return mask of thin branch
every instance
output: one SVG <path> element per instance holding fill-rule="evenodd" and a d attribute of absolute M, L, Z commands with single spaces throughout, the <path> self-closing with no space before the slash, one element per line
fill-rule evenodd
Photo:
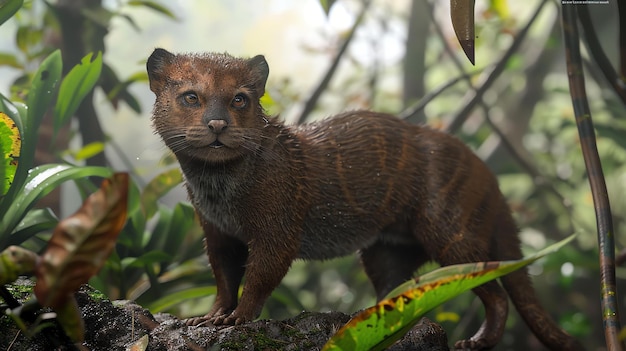
<path fill-rule="evenodd" d="M 621 99 L 624 104 L 626 104 L 626 85 L 622 77 L 619 76 L 606 55 L 599 41 L 592 22 L 588 7 L 588 6 L 584 4 L 578 7 L 578 17 L 582 26 L 583 31 L 584 41 L 588 48 L 588 50 L 603 74 L 616 93 Z M 620 36 L 623 39 L 626 35 L 622 33 Z M 626 48 L 620 48 L 623 50 Z"/>
<path fill-rule="evenodd" d="M 422 112 L 426 105 L 436 98 L 439 95 L 444 92 L 449 88 L 455 85 L 462 80 L 469 80 L 474 75 L 481 73 L 481 71 L 475 71 L 475 72 L 463 74 L 454 78 L 440 86 L 435 89 L 431 90 L 425 95 L 417 102 L 404 110 L 398 114 L 398 117 L 402 119 L 409 119 L 416 118 L 418 114 Z"/>
<path fill-rule="evenodd" d="M 341 59 L 344 55 L 355 34 L 356 30 L 360 25 L 371 2 L 370 0 L 364 1 L 363 7 L 354 24 L 347 36 L 322 80 L 305 104 L 303 110 L 297 120 L 298 124 L 303 123 L 308 117 L 315 107 L 321 95 L 327 88 L 331 80 L 335 73 Z"/>
<path fill-rule="evenodd" d="M 619 317 L 615 269 L 615 247 L 613 226 L 609 200 L 605 181 L 597 148 L 593 123 L 589 106 L 586 95 L 583 69 L 579 43 L 579 37 L 576 19 L 577 15 L 577 5 L 562 5 L 562 23 L 566 53 L 567 71 L 571 96 L 584 160 L 589 180 L 596 215 L 599 250 L 599 255 L 602 314 L 607 350 L 611 351 L 624 349 L 624 345 L 618 336 L 621 330 Z"/>

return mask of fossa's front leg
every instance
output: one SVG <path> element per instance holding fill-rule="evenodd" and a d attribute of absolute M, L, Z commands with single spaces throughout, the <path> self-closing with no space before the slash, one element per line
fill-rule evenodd
<path fill-rule="evenodd" d="M 202 226 L 205 233 L 205 242 L 207 254 L 215 277 L 217 289 L 217 294 L 213 307 L 205 316 L 190 318 L 185 322 L 189 325 L 197 325 L 209 322 L 215 324 L 222 324 L 223 320 L 231 314 L 237 306 L 238 291 L 245 271 L 245 267 L 248 256 L 248 246 L 233 236 L 222 233 L 209 222 L 203 221 Z"/>

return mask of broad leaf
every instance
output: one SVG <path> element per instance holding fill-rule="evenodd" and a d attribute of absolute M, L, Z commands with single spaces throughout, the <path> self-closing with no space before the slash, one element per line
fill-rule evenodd
<path fill-rule="evenodd" d="M 141 196 L 141 202 L 145 217 L 148 218 L 152 217 L 157 210 L 157 200 L 159 199 L 172 189 L 177 186 L 182 182 L 182 176 L 179 169 L 175 168 L 162 173 L 153 178 L 144 189 Z"/>
<path fill-rule="evenodd" d="M 19 245 L 21 244 L 35 235 L 44 231 L 52 229 L 58 224 L 58 219 L 51 209 L 47 208 L 43 209 L 34 209 L 29 211 L 21 222 L 20 222 L 11 235 L 8 242 L 9 245 Z"/>
<path fill-rule="evenodd" d="M 570 237 L 550 246 L 534 255 L 521 260 L 511 261 L 475 263 L 447 266 L 410 281 L 395 289 L 387 296 L 395 296 L 386 299 L 356 315 L 333 336 L 322 350 L 382 350 L 394 343 L 410 330 L 426 312 L 461 293 L 519 269 L 560 248 L 571 241 L 575 236 Z"/>
<path fill-rule="evenodd" d="M 55 116 L 54 123 L 55 134 L 64 125 L 65 125 L 74 114 L 85 97 L 93 88 L 97 82 L 102 69 L 102 54 L 100 51 L 94 59 L 93 53 L 85 56 L 78 65 L 74 66 L 64 79 L 61 84 L 57 101 L 54 111 Z"/>
<path fill-rule="evenodd" d="M 23 103 L 21 109 L 15 104 L 7 99 L 4 95 L 0 94 L 0 111 L 8 115 L 14 122 L 18 128 L 21 133 L 23 132 L 22 116 L 26 116 L 26 113 L 21 113 L 23 112 L 19 110 L 27 111 L 23 107 Z"/>
<path fill-rule="evenodd" d="M 68 180 L 79 179 L 93 176 L 106 177 L 110 176 L 112 172 L 110 169 L 102 167 L 81 167 L 62 164 L 48 164 L 34 168 L 29 172 L 24 184 L 11 204 L 7 208 L 0 221 L 0 248 L 6 247 L 6 243 L 8 239 L 8 234 L 13 232 L 17 225 L 34 205 L 36 201 L 50 192 L 60 184 Z"/>
<path fill-rule="evenodd" d="M 22 0 L 0 0 L 0 25 L 1 25 L 14 15 L 22 6 L 24 1 Z"/>
<path fill-rule="evenodd" d="M 42 119 L 52 100 L 56 93 L 57 86 L 62 76 L 62 59 L 60 51 L 56 50 L 43 61 L 33 79 L 32 84 L 27 99 L 28 113 L 28 117 L 26 121 L 26 130 L 24 135 L 24 139 L 29 140 L 37 140 L 37 131 Z"/>
<path fill-rule="evenodd" d="M 13 181 L 18 164 L 21 147 L 21 136 L 18 128 L 15 122 L 7 115 L 1 112 L 0 113 L 0 197 L 4 196 L 7 192 Z"/>
<path fill-rule="evenodd" d="M 34 291 L 39 302 L 44 306 L 55 308 L 64 306 L 75 291 L 97 273 L 107 259 L 115 245 L 116 239 L 126 221 L 128 186 L 128 173 L 117 173 L 110 179 L 104 181 L 100 190 L 88 197 L 76 213 L 60 222 L 55 229 L 41 260 L 36 269 L 37 282 Z"/>

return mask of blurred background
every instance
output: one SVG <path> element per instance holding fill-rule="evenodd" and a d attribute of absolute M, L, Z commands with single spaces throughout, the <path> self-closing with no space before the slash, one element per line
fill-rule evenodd
<path fill-rule="evenodd" d="M 154 312 L 167 311 L 182 317 L 204 314 L 212 304 L 213 280 L 200 244 L 202 235 L 193 220 L 173 157 L 151 130 L 150 114 L 154 97 L 148 87 L 144 62 L 156 46 L 175 52 L 227 52 L 238 57 L 264 54 L 271 68 L 264 105 L 269 114 L 279 114 L 288 124 L 310 121 L 351 109 L 369 109 L 394 113 L 414 122 L 448 130 L 470 145 L 497 175 L 518 222 L 525 252 L 532 253 L 571 234 L 578 233 L 577 241 L 529 268 L 544 305 L 564 328 L 584 342 L 591 351 L 604 349 L 602 326 L 595 218 L 568 89 L 558 2 L 537 0 L 519 1 L 492 0 L 476 1 L 476 67 L 469 64 L 457 42 L 450 21 L 448 2 L 420 0 L 342 0 L 332 1 L 310 0 L 209 0 L 143 1 L 121 0 L 32 0 L 0 29 L 0 93 L 18 102 L 27 94 L 30 78 L 43 58 L 59 47 L 68 70 L 90 51 L 103 51 L 105 64 L 99 85 L 64 131 L 52 140 L 48 126 L 41 126 L 41 147 L 37 155 L 40 163 L 62 161 L 108 166 L 133 173 L 136 196 L 155 200 L 155 211 L 127 225 L 113 257 L 92 284 L 113 299 L 134 299 Z M 372 289 L 355 256 L 324 262 L 297 262 L 265 307 L 262 318 L 288 318 L 302 310 L 355 312 L 376 302 Z M 611 200 L 618 250 L 624 247 L 626 168 L 626 109 L 591 61 L 583 45 L 588 94 L 598 135 L 598 145 Z M 429 317 L 443 325 L 451 341 L 473 333 L 482 319 L 482 303 L 469 292 L 429 313 Z M 618 55 L 618 29 L 616 1 L 588 6 L 603 48 L 616 66 Z M 512 312 L 499 350 L 539 349 L 538 345 L 516 313 Z M 50 206 L 63 216 L 72 213 L 80 204 L 80 195 L 70 183 L 46 198 L 42 206 Z M 466 109 L 480 87 L 486 88 L 473 109 Z M 623 290 L 624 269 L 618 269 L 618 286 Z M 421 268 L 420 273 L 437 268 L 434 264 Z M 521 46 L 507 55 L 517 40 Z M 527 24 L 530 29 L 526 35 L 519 34 Z"/>

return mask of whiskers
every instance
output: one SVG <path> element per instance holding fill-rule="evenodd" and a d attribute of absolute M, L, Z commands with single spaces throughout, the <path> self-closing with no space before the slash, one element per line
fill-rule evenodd
<path fill-rule="evenodd" d="M 177 128 L 169 130 L 160 132 L 159 133 L 168 147 L 170 148 L 173 153 L 178 153 L 187 149 L 191 148 L 191 146 L 186 139 L 187 129 L 185 128 Z"/>
<path fill-rule="evenodd" d="M 280 146 L 275 137 L 271 137 L 264 134 L 262 130 L 250 128 L 238 128 L 238 131 L 241 131 L 241 141 L 242 139 L 241 147 L 253 154 L 260 157 L 264 160 L 273 161 L 281 160 L 284 156 L 278 153 L 275 148 Z"/>

